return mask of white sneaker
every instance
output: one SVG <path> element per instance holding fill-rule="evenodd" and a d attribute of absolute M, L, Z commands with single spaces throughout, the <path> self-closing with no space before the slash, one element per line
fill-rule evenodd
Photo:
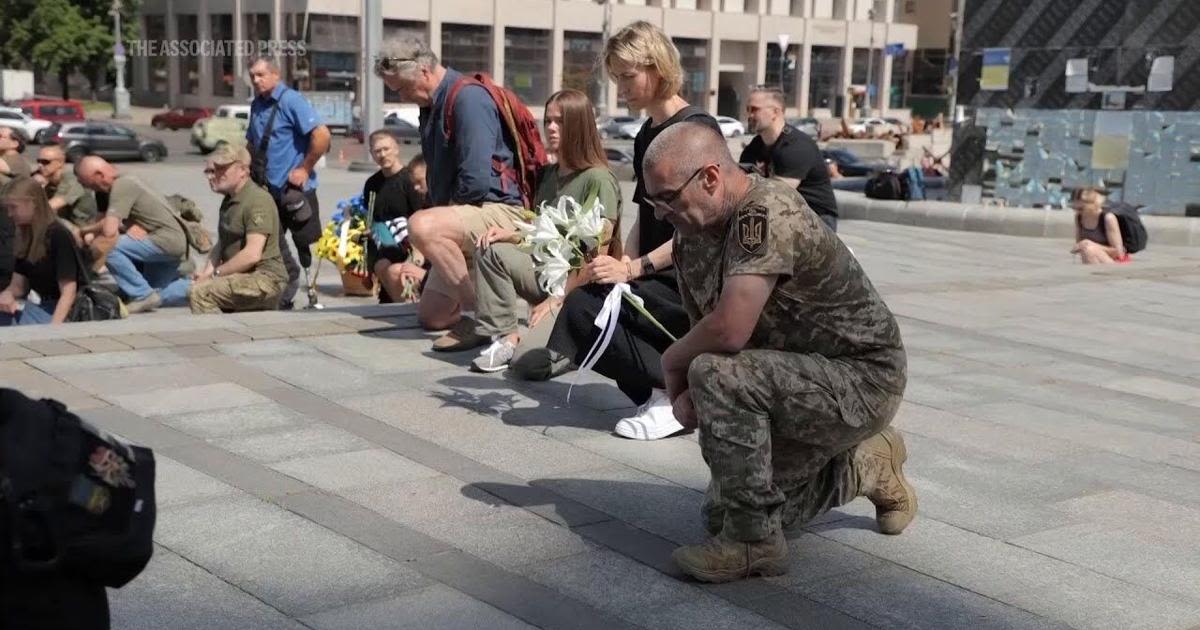
<path fill-rule="evenodd" d="M 503 339 L 492 342 L 472 363 L 472 369 L 481 372 L 495 372 L 507 369 L 515 351 L 515 345 Z"/>
<path fill-rule="evenodd" d="M 619 435 L 630 439 L 643 440 L 655 440 L 664 438 L 685 429 L 674 417 L 672 405 L 665 391 L 660 389 L 654 389 L 650 399 L 638 408 L 636 415 L 622 419 L 616 424 L 614 431 Z"/>

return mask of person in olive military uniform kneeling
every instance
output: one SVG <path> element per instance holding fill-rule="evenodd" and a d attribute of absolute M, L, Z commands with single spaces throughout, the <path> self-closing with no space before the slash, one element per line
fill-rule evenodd
<path fill-rule="evenodd" d="M 667 129 L 651 145 L 645 156 L 646 199 L 655 205 L 655 215 L 675 227 L 673 260 L 682 302 L 692 324 L 689 332 L 663 352 L 664 381 L 677 420 L 684 426 L 699 426 L 699 446 L 712 474 L 702 512 L 710 538 L 705 544 L 679 547 L 672 556 L 685 573 L 702 580 L 718 582 L 786 572 L 789 565 L 784 531 L 863 495 L 875 505 L 880 532 L 899 535 L 916 514 L 916 494 L 901 470 L 907 455 L 901 435 L 888 426 L 899 408 L 906 383 L 906 357 L 897 322 L 853 255 L 790 185 L 743 172 L 733 160 L 724 139 L 705 125 L 684 122 Z"/>
<path fill-rule="evenodd" d="M 279 247 L 279 221 L 276 206 L 270 194 L 250 179 L 250 157 L 247 149 L 224 146 L 218 149 L 209 157 L 204 171 L 212 190 L 225 196 L 219 211 L 218 240 L 204 268 L 193 276 L 193 284 L 189 293 L 191 311 L 198 314 L 275 309 L 288 278 Z"/>

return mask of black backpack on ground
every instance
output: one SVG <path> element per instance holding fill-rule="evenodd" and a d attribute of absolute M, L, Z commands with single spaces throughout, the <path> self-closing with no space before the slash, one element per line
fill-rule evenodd
<path fill-rule="evenodd" d="M 1105 203 L 1104 210 L 1113 214 L 1117 218 L 1125 251 L 1130 254 L 1142 251 L 1148 245 L 1148 234 L 1142 221 L 1137 207 L 1123 202 Z"/>
<path fill-rule="evenodd" d="M 34 577 L 56 576 L 116 588 L 125 585 L 142 571 L 152 557 L 155 517 L 155 461 L 151 449 L 132 445 L 85 422 L 54 400 L 33 401 L 15 390 L 0 388 L 0 517 L 6 525 L 0 528 L 1 558 L 4 574 Z"/>
<path fill-rule="evenodd" d="M 891 200 L 909 200 L 909 187 L 907 179 L 891 169 L 877 173 L 866 181 L 864 192 L 867 197 L 872 199 Z"/>

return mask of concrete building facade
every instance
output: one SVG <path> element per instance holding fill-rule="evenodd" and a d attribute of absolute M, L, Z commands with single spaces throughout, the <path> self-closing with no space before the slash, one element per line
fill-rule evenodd
<path fill-rule="evenodd" d="M 868 105 L 874 114 L 907 116 L 905 57 L 884 54 L 889 44 L 910 52 L 917 46 L 918 26 L 897 21 L 905 0 L 610 0 L 611 31 L 638 19 L 661 25 L 679 48 L 685 70 L 684 97 L 710 111 L 740 118 L 751 85 L 782 85 L 788 95 L 790 115 L 845 116 Z M 483 71 L 515 90 L 537 111 L 549 94 L 564 87 L 577 87 L 600 99 L 604 77 L 597 64 L 606 7 L 591 0 L 383 0 L 384 37 L 407 33 L 424 38 L 446 63 L 462 71 Z M 301 90 L 358 92 L 358 77 L 369 65 L 362 55 L 361 3 L 338 0 L 146 0 L 142 12 L 143 36 L 148 40 L 303 40 L 305 55 L 283 57 L 286 79 Z M 203 56 L 134 56 L 132 72 L 135 103 L 208 106 L 248 99 L 243 58 L 236 52 Z M 607 111 L 615 113 L 626 111 L 614 88 L 607 90 Z M 780 48 L 780 35 L 787 36 L 786 48 Z"/>

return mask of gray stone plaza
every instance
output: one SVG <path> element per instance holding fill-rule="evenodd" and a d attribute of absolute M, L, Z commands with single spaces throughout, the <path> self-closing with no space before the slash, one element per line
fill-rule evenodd
<path fill-rule="evenodd" d="M 327 296 L 327 310 L 196 317 L 172 308 L 118 322 L 0 330 L 0 382 L 31 395 L 57 398 L 96 424 L 155 449 L 159 460 L 157 550 L 147 570 L 125 589 L 111 592 L 114 629 L 306 628 L 1035 628 L 1190 629 L 1200 627 L 1200 259 L 1196 248 L 1153 245 L 1130 265 L 1094 268 L 1072 262 L 1069 242 L 846 220 L 841 231 L 900 320 L 910 360 L 907 398 L 895 422 L 910 446 L 908 473 L 921 498 L 917 521 L 897 538 L 877 534 L 871 504 L 862 498 L 790 534 L 791 573 L 714 587 L 682 579 L 668 555 L 675 546 L 704 538 L 698 512 L 708 476 L 694 434 L 648 443 L 623 440 L 609 433 L 630 402 L 592 373 L 537 384 L 466 371 L 473 354 L 433 355 L 411 307 Z M 343 172 L 326 180 L 323 214 L 361 183 Z M 328 293 L 337 279 L 328 266 L 321 276 Z"/>

